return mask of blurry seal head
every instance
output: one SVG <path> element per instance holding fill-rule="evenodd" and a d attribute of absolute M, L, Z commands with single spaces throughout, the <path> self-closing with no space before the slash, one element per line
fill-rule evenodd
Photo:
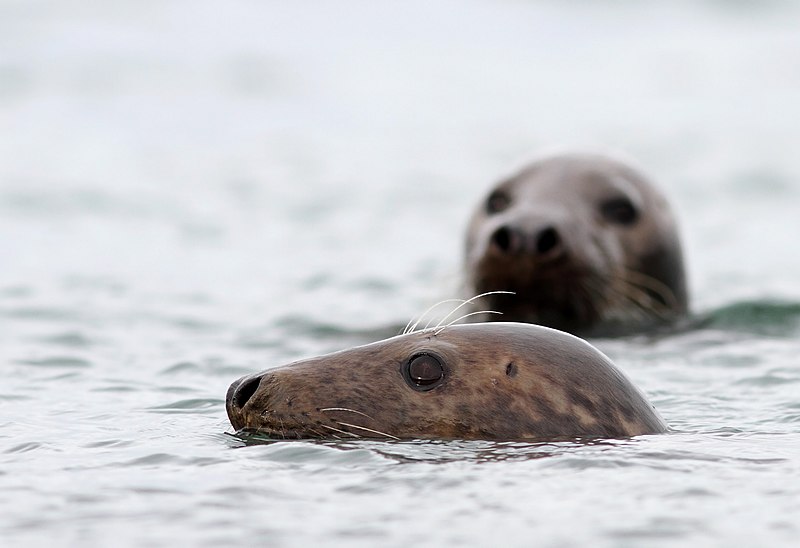
<path fill-rule="evenodd" d="M 611 334 L 640 330 L 673 320 L 687 311 L 687 292 L 682 252 L 675 221 L 665 198 L 641 173 L 623 162 L 599 155 L 570 153 L 552 156 L 537 161 L 495 186 L 482 201 L 472 217 L 467 230 L 465 261 L 467 292 L 472 295 L 497 290 L 512 291 L 514 295 L 494 295 L 480 302 L 481 308 L 502 312 L 501 320 L 536 323 L 580 334 Z"/>
<path fill-rule="evenodd" d="M 614 438 L 664 432 L 667 426 L 646 398 L 612 362 L 588 343 L 567 333 L 529 324 L 496 322 L 456 325 L 443 329 L 419 331 L 343 351 L 290 364 L 239 379 L 230 386 L 225 400 L 229 419 L 236 431 L 253 431 L 277 439 L 326 438 L 544 440 L 584 437 Z"/>

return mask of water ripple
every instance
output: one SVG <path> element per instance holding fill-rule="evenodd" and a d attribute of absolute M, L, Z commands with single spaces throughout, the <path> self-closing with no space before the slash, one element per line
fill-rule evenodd
<path fill-rule="evenodd" d="M 80 322 L 86 319 L 73 309 L 41 306 L 23 306 L 25 307 L 0 308 L 0 315 L 11 319 L 20 320 L 44 321 L 61 323 L 64 322 Z"/>
<path fill-rule="evenodd" d="M 708 315 L 709 326 L 734 331 L 741 331 L 760 335 L 783 336 L 790 336 L 800 331 L 800 303 L 791 301 L 773 300 L 755 300 L 738 302 L 724 306 L 712 312 Z"/>
<path fill-rule="evenodd" d="M 123 466 L 128 467 L 153 466 L 158 467 L 170 464 L 179 464 L 183 466 L 207 466 L 225 463 L 225 459 L 217 457 L 191 456 L 179 455 L 160 452 L 143 456 L 121 463 L 114 463 L 106 466 L 114 467 Z"/>
<path fill-rule="evenodd" d="M 31 400 L 33 397 L 16 394 L 0 394 L 0 401 L 9 401 L 7 402 L 20 401 Z"/>
<path fill-rule="evenodd" d="M 201 370 L 198 364 L 191 362 L 179 362 L 160 371 L 160 375 L 169 375 L 177 373 L 181 373 L 189 371 L 193 372 Z"/>
<path fill-rule="evenodd" d="M 94 345 L 95 343 L 91 338 L 79 332 L 73 331 L 69 331 L 58 334 L 40 337 L 38 340 L 43 343 L 58 346 L 62 346 L 76 348 L 86 348 Z"/>
<path fill-rule="evenodd" d="M 140 457 L 121 463 L 115 464 L 112 466 L 127 466 L 131 467 L 146 466 L 154 466 L 179 463 L 182 461 L 182 457 L 164 453 L 156 453 Z"/>
<path fill-rule="evenodd" d="M 216 410 L 225 403 L 223 399 L 211 398 L 194 398 L 192 399 L 185 399 L 167 404 L 146 408 L 150 411 L 162 413 L 176 413 L 195 412 L 199 410 Z"/>
<path fill-rule="evenodd" d="M 92 363 L 87 360 L 80 358 L 68 356 L 56 356 L 47 358 L 37 359 L 18 360 L 17 363 L 25 365 L 30 365 L 38 367 L 55 368 L 59 367 L 76 368 L 86 368 L 91 367 Z"/>
<path fill-rule="evenodd" d="M 26 442 L 10 448 L 4 451 L 4 453 L 23 453 L 35 450 L 42 447 L 43 443 L 33 442 Z"/>
<path fill-rule="evenodd" d="M 100 448 L 114 448 L 127 447 L 133 445 L 133 442 L 129 440 L 112 439 L 110 440 L 104 440 L 92 442 L 86 444 L 82 446 L 85 448 L 91 449 Z"/>
<path fill-rule="evenodd" d="M 359 466 L 369 463 L 385 463 L 386 459 L 376 452 L 368 448 L 343 447 L 324 442 L 304 441 L 276 441 L 272 443 L 249 447 L 258 451 L 257 459 L 278 463 L 317 464 Z"/>
<path fill-rule="evenodd" d="M 737 381 L 733 384 L 740 385 L 746 385 L 764 387 L 773 386 L 777 386 L 796 383 L 800 381 L 800 377 L 793 375 L 788 375 L 785 373 L 777 371 L 770 371 L 760 375 L 743 378 Z"/>

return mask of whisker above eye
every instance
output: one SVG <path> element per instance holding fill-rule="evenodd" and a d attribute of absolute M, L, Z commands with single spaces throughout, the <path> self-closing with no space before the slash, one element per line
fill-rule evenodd
<path fill-rule="evenodd" d="M 451 303 L 459 303 L 449 313 L 439 320 L 437 324 L 433 327 L 434 332 L 440 332 L 441 326 L 453 316 L 453 314 L 463 307 L 474 303 L 476 300 L 489 295 L 504 294 L 513 295 L 515 292 L 498 290 L 494 291 L 485 292 L 466 299 L 459 299 L 453 298 L 440 301 L 431 306 L 422 313 L 416 320 L 413 318 L 407 323 L 401 334 L 405 335 L 416 332 L 419 325 L 434 310 L 444 304 Z M 432 325 L 436 318 L 430 318 L 421 331 L 427 331 Z M 462 319 L 467 316 L 463 316 L 458 319 Z M 456 322 L 450 322 L 449 325 Z M 489 311 L 477 312 L 480 313 Z"/>
<path fill-rule="evenodd" d="M 451 321 L 443 326 L 437 326 L 433 333 L 437 335 L 443 332 L 447 328 L 468 317 L 481 314 L 495 314 L 502 315 L 503 313 L 498 311 L 488 310 L 480 310 L 465 314 Z"/>
<path fill-rule="evenodd" d="M 446 304 L 452 302 L 457 302 L 462 303 L 465 301 L 462 299 L 458 299 L 452 298 L 440 301 L 434 304 L 428 308 L 418 317 L 415 322 L 413 317 L 408 323 L 404 329 L 401 334 L 405 334 L 409 333 L 414 332 L 417 327 L 422 320 L 431 312 L 441 305 Z"/>
<path fill-rule="evenodd" d="M 466 305 L 474 303 L 478 299 L 487 296 L 492 295 L 503 294 L 514 295 L 516 292 L 499 290 L 495 291 L 485 292 L 465 300 L 459 305 L 453 309 L 450 313 L 440 320 L 438 324 L 434 327 L 434 331 L 437 332 L 443 323 L 453 316 L 454 313 Z"/>

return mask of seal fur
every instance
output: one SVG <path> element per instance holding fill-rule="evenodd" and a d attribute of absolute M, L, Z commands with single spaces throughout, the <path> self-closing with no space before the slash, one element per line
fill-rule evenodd
<path fill-rule="evenodd" d="M 530 440 L 547 440 L 582 437 L 619 438 L 666 431 L 666 424 L 645 397 L 611 361 L 587 342 L 563 332 L 529 324 L 497 322 L 455 325 L 443 329 L 419 331 L 246 376 L 232 383 L 226 395 L 226 408 L 232 427 L 280 439 L 329 438 Z M 417 377 L 435 381 L 421 387 Z M 414 363 L 423 365 L 413 370 Z"/>
<path fill-rule="evenodd" d="M 480 301 L 480 307 L 502 312 L 501 320 L 536 323 L 583 335 L 614 334 L 641 331 L 656 325 L 672 322 L 686 312 L 688 299 L 682 251 L 675 220 L 665 198 L 642 173 L 622 161 L 596 154 L 566 153 L 543 158 L 494 186 L 476 209 L 469 223 L 465 248 L 466 293 L 473 294 L 502 290 L 515 294 L 497 294 Z M 487 316 L 478 318 L 486 322 L 495 319 Z"/>

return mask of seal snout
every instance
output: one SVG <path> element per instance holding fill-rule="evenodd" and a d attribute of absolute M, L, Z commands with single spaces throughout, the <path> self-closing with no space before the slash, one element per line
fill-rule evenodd
<path fill-rule="evenodd" d="M 237 430 L 243 428 L 245 424 L 242 411 L 244 407 L 256 392 L 260 385 L 263 374 L 257 374 L 243 377 L 233 382 L 228 389 L 226 396 L 226 408 L 229 419 L 231 423 Z"/>
<path fill-rule="evenodd" d="M 511 224 L 507 224 L 496 229 L 490 237 L 491 246 L 499 253 L 503 255 L 510 255 L 527 254 L 539 260 L 548 260 L 556 258 L 564 252 L 564 248 L 561 235 L 554 225 L 545 225 L 533 231 L 523 230 Z"/>

